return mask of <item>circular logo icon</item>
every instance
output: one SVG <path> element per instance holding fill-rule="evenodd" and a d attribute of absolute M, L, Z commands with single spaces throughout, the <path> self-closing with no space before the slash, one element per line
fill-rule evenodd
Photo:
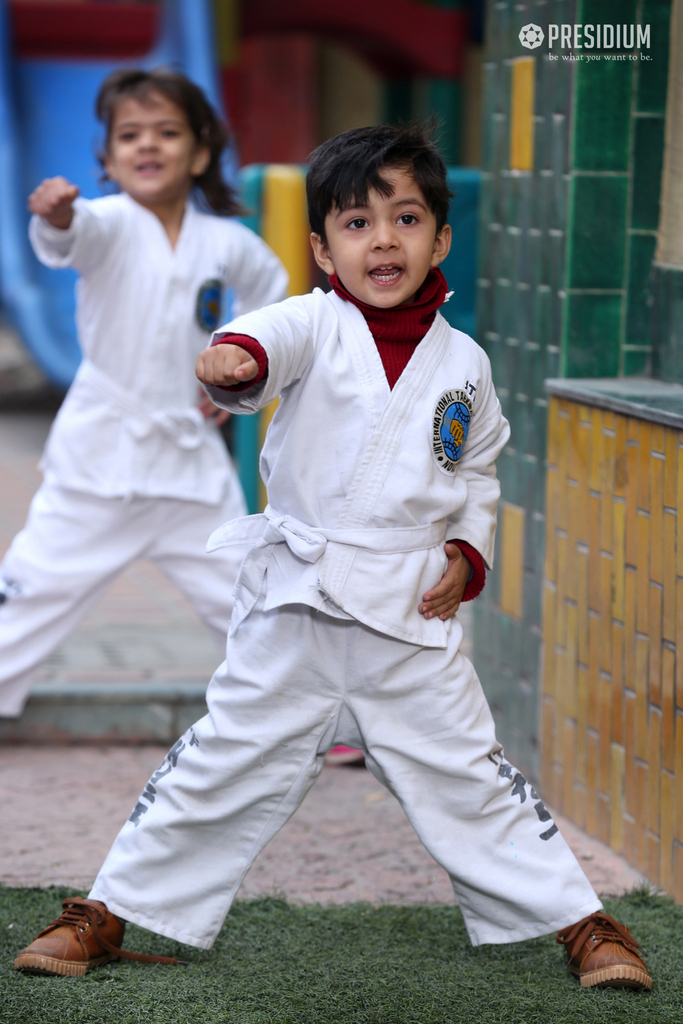
<path fill-rule="evenodd" d="M 197 295 L 195 313 L 197 322 L 202 329 L 210 333 L 217 329 L 220 319 L 222 291 L 222 282 L 218 279 L 209 279 L 201 285 Z"/>
<path fill-rule="evenodd" d="M 432 443 L 434 457 L 439 468 L 448 473 L 454 473 L 461 456 L 468 435 L 472 412 L 472 402 L 467 393 L 459 389 L 449 389 L 440 396 L 436 403 L 433 420 Z"/>
<path fill-rule="evenodd" d="M 519 35 L 519 39 L 523 46 L 530 49 L 534 49 L 541 45 L 544 39 L 544 33 L 541 27 L 532 23 L 529 23 L 521 28 Z"/>

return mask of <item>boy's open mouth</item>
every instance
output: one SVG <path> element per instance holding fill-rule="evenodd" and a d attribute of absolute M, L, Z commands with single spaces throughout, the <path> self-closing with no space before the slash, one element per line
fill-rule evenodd
<path fill-rule="evenodd" d="M 136 166 L 137 172 L 143 174 L 151 174 L 158 173 L 162 169 L 162 165 L 160 163 L 153 161 L 147 161 Z"/>
<path fill-rule="evenodd" d="M 392 265 L 376 267 L 368 273 L 375 281 L 381 284 L 392 284 L 401 276 L 403 272 L 402 268 Z"/>

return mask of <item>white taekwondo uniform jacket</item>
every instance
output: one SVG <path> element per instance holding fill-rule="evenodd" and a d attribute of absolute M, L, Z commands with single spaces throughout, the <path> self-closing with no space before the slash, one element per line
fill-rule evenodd
<path fill-rule="evenodd" d="M 254 336 L 268 353 L 268 379 L 241 393 L 208 388 L 215 402 L 236 412 L 252 413 L 280 395 L 280 403 L 268 431 L 259 466 L 270 500 L 264 516 L 247 517 L 220 528 L 209 541 L 209 549 L 252 541 L 237 581 L 231 631 L 235 632 L 256 602 L 265 581 L 265 610 L 291 603 L 304 603 L 339 617 L 351 617 L 387 635 L 424 646 L 445 648 L 450 624 L 437 618 L 426 620 L 416 611 L 424 593 L 439 581 L 447 564 L 443 546 L 446 537 L 468 541 L 492 567 L 499 486 L 494 463 L 510 434 L 492 383 L 489 358 L 469 336 L 451 328 L 439 313 L 391 391 L 377 349 L 362 312 L 336 294 L 315 292 L 242 316 L 219 330 Z"/>
<path fill-rule="evenodd" d="M 196 357 L 219 322 L 221 288 L 234 287 L 236 311 L 245 312 L 285 297 L 288 277 L 279 260 L 258 236 L 235 220 L 201 213 L 188 200 L 177 245 L 173 250 L 159 218 L 124 193 L 91 201 L 77 199 L 72 224 L 67 230 L 56 229 L 40 217 L 31 218 L 30 238 L 37 257 L 50 268 L 72 267 L 82 274 L 77 284 L 77 328 L 84 359 L 53 426 L 42 462 L 46 481 L 103 497 L 166 497 L 219 505 L 234 473 L 219 431 L 197 411 L 198 385 L 194 372 Z"/>

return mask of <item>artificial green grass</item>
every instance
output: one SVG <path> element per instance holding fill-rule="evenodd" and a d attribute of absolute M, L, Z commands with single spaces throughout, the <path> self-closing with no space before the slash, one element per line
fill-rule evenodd
<path fill-rule="evenodd" d="M 79 978 L 54 978 L 23 975 L 12 970 L 13 957 L 59 912 L 61 900 L 73 889 L 0 889 L 0 1024 L 247 1024 L 593 1024 L 683 1024 L 683 910 L 667 898 L 636 891 L 620 899 L 606 901 L 606 909 L 629 926 L 646 950 L 655 985 L 651 994 L 619 990 L 582 990 L 564 967 L 565 953 L 552 936 L 507 946 L 470 947 L 458 908 L 443 906 L 291 906 L 277 898 L 236 903 L 213 949 L 206 953 L 129 926 L 124 946 L 135 951 L 175 955 L 192 962 L 189 967 L 148 966 L 119 960 Z"/>

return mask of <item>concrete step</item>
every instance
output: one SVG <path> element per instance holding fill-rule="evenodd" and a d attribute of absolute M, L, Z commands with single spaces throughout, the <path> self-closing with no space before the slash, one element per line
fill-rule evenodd
<path fill-rule="evenodd" d="M 191 724 L 206 713 L 206 681 L 189 680 L 185 681 L 159 681 L 132 683 L 48 683 L 35 685 L 23 715 L 18 719 L 0 718 L 0 744 L 64 744 L 73 743 L 96 744 L 141 744 L 158 743 L 170 746 Z"/>

